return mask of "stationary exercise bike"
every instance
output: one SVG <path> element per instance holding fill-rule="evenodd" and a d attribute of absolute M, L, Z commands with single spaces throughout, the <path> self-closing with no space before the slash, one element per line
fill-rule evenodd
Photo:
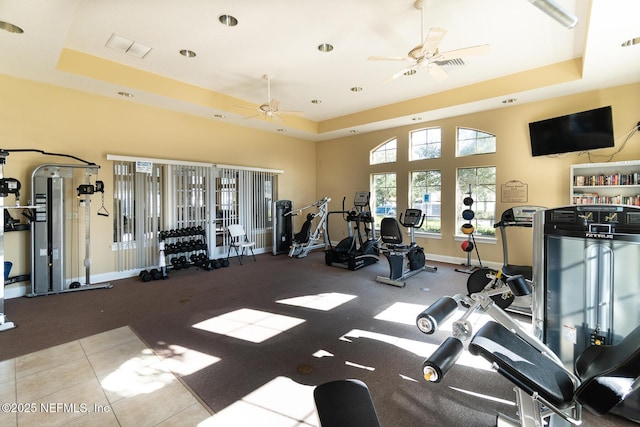
<path fill-rule="evenodd" d="M 319 210 L 315 213 L 308 213 L 300 231 L 293 236 L 292 243 L 288 256 L 293 257 L 302 258 L 307 256 L 311 250 L 327 247 L 325 230 L 328 212 L 328 204 L 332 198 L 325 197 L 309 205 L 299 209 L 285 213 L 285 216 L 289 215 L 293 216 L 300 215 L 304 210 L 315 207 Z M 315 228 L 313 231 L 311 231 L 314 219 L 319 218 Z"/>
<path fill-rule="evenodd" d="M 640 326 L 616 345 L 587 347 L 575 361 L 575 374 L 565 368 L 563 362 L 541 341 L 527 332 L 505 311 L 496 303 L 505 292 L 521 297 L 530 294 L 532 288 L 522 275 L 505 276 L 501 286 L 494 289 L 484 289 L 471 295 L 443 296 L 417 316 L 416 323 L 419 330 L 427 334 L 433 334 L 441 324 L 458 310 L 458 306 L 467 308 L 466 312 L 457 320 L 453 322 L 452 333 L 423 364 L 423 374 L 426 381 L 438 383 L 455 364 L 464 349 L 464 342 L 468 341 L 468 349 L 471 354 L 481 356 L 491 363 L 492 367 L 515 385 L 518 419 L 499 413 L 496 419 L 497 426 L 508 426 L 539 427 L 547 424 L 548 420 L 580 425 L 583 406 L 596 415 L 602 415 L 615 411 L 624 404 L 625 399 L 640 389 Z M 476 310 L 488 314 L 495 321 L 489 321 L 474 334 L 472 324 L 468 319 Z"/>
<path fill-rule="evenodd" d="M 379 276 L 375 277 L 377 282 L 399 287 L 404 287 L 408 278 L 423 271 L 428 271 L 435 272 L 438 267 L 426 266 L 424 249 L 415 243 L 415 235 L 414 230 L 421 227 L 424 221 L 425 217 L 420 209 L 407 208 L 403 216 L 401 212 L 399 220 L 393 217 L 384 217 L 381 221 L 380 232 L 382 244 L 381 251 L 386 257 L 389 263 L 390 269 L 390 273 L 389 277 Z M 400 228 L 400 224 L 409 229 L 410 240 L 410 244 L 403 244 L 402 232 Z M 405 256 L 407 261 L 405 264 Z"/>

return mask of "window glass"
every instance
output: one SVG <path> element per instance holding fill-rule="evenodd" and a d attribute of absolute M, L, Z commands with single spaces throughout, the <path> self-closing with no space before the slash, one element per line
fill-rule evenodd
<path fill-rule="evenodd" d="M 459 127 L 457 129 L 456 142 L 456 156 L 460 157 L 478 154 L 495 153 L 496 151 L 496 139 L 495 135 L 485 132 L 473 129 Z"/>
<path fill-rule="evenodd" d="M 441 233 L 441 171 L 437 170 L 430 170 L 428 171 L 412 171 L 410 177 L 410 200 L 412 200 L 412 208 L 421 209 L 423 214 L 425 215 L 425 219 L 419 231 L 437 233 Z"/>
<path fill-rule="evenodd" d="M 381 173 L 371 175 L 371 192 L 372 196 L 371 201 L 372 206 L 371 206 L 375 219 L 375 226 L 379 228 L 381 219 L 386 216 L 391 216 L 395 217 L 397 213 L 396 208 L 396 173 Z"/>
<path fill-rule="evenodd" d="M 441 128 L 437 127 L 435 128 L 423 129 L 415 130 L 410 132 L 410 149 L 409 160 L 415 160 L 441 158 Z"/>
<path fill-rule="evenodd" d="M 492 166 L 490 167 L 464 168 L 457 169 L 457 210 L 459 214 L 457 217 L 457 234 L 463 235 L 461 230 L 462 224 L 470 222 L 474 227 L 476 235 L 483 236 L 495 236 L 495 230 L 493 226 L 495 222 L 496 192 L 496 168 Z M 462 212 L 466 209 L 470 209 L 474 211 L 474 218 L 469 221 L 462 219 Z M 464 199 L 470 196 L 474 203 L 470 206 L 464 205 Z"/>
<path fill-rule="evenodd" d="M 396 161 L 397 155 L 397 140 L 398 139 L 394 138 L 382 144 L 370 152 L 370 164 L 374 164 L 391 163 Z"/>

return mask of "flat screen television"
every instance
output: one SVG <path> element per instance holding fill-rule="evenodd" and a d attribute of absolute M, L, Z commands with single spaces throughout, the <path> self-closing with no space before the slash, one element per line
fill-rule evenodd
<path fill-rule="evenodd" d="M 595 109 L 529 123 L 530 139 L 532 156 L 539 156 L 572 152 L 579 152 L 610 147 L 614 146 L 612 111 L 611 105 Z"/>

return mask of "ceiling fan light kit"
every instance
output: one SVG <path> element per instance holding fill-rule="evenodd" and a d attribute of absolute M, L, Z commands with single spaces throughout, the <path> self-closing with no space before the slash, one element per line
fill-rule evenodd
<path fill-rule="evenodd" d="M 283 120 L 278 116 L 281 114 L 293 115 L 302 116 L 304 112 L 298 111 L 287 111 L 279 110 L 279 105 L 280 101 L 271 98 L 271 85 L 270 87 L 271 77 L 267 74 L 262 76 L 267 82 L 267 96 L 268 102 L 261 104 L 257 109 L 258 114 L 246 117 L 244 118 L 247 119 L 256 118 L 261 116 L 268 119 L 274 119 Z M 244 108 L 254 110 L 252 107 L 238 106 L 240 108 Z"/>

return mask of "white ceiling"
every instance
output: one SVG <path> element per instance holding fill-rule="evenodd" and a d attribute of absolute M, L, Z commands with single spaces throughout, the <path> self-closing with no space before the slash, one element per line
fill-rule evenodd
<path fill-rule="evenodd" d="M 640 81 L 640 45 L 622 47 L 623 41 L 639 37 L 640 0 L 555 0 L 580 19 L 576 28 L 566 29 L 526 0 L 424 0 L 424 33 L 431 27 L 444 27 L 448 32 L 440 44 L 440 52 L 490 43 L 490 53 L 466 58 L 464 66 L 446 67 L 451 77 L 438 82 L 423 69 L 413 76 L 404 76 L 389 82 L 384 81 L 405 66 L 403 62 L 366 60 L 370 55 L 406 56 L 412 48 L 421 43 L 421 11 L 415 8 L 412 0 L 0 0 L 0 20 L 22 27 L 23 35 L 0 31 L 0 73 L 121 99 L 123 102 L 139 102 L 212 119 L 274 132 L 283 128 L 287 134 L 313 141 L 349 135 L 350 130 L 357 129 L 359 133 L 412 123 L 410 118 L 421 117 L 422 121 L 505 106 L 501 100 L 515 97 L 519 103 Z M 213 101 L 197 102 L 133 84 L 127 85 L 120 80 L 94 77 L 80 69 L 61 71 L 57 63 L 65 48 L 198 87 Z M 446 102 L 433 109 L 427 102 L 403 109 L 407 101 L 582 57 L 582 77 L 556 85 L 553 81 L 530 82 L 513 93 L 488 85 L 482 96 L 449 105 Z M 306 126 L 297 125 L 296 117 L 282 116 L 283 120 L 245 119 L 254 113 L 237 105 L 249 103 L 256 107 L 267 102 L 267 83 L 263 75 L 271 75 L 271 97 L 280 100 L 280 110 L 303 111 Z M 153 48 L 142 60 L 105 46 L 113 33 Z M 218 20 L 219 15 L 230 14 L 239 20 L 237 27 L 224 26 Z M 239 101 L 220 103 L 214 100 L 218 94 L 231 96 Z M 320 52 L 316 46 L 329 42 L 335 49 L 328 53 Z M 198 55 L 192 59 L 179 55 L 181 49 L 190 49 Z M 370 120 L 353 113 L 376 109 Z M 119 91 L 131 92 L 135 96 L 125 100 L 117 95 Z M 356 85 L 363 89 L 356 93 L 349 90 Z M 226 116 L 223 119 L 213 119 L 216 113 Z"/>

